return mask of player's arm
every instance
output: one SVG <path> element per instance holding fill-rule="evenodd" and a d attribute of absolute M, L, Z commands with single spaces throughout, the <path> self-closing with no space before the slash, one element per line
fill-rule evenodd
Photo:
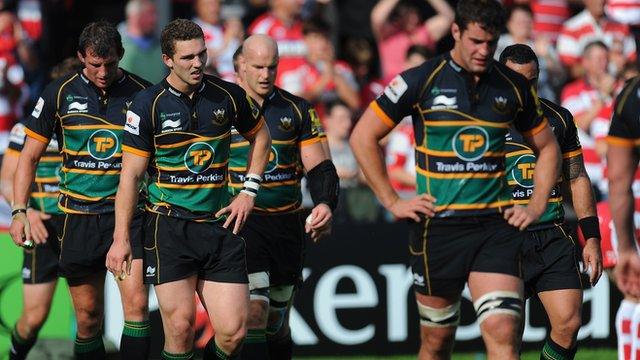
<path fill-rule="evenodd" d="M 337 207 L 339 192 L 339 178 L 335 167 L 323 148 L 322 141 L 318 138 L 314 138 L 318 140 L 311 139 L 308 144 L 302 143 L 300 151 L 302 162 L 305 170 L 311 196 L 315 205 L 311 212 L 310 216 L 305 224 L 305 231 L 311 234 L 311 238 L 315 241 L 324 236 L 330 234 L 332 222 L 332 211 Z"/>
<path fill-rule="evenodd" d="M 223 227 L 227 228 L 233 223 L 233 233 L 237 235 L 253 208 L 263 173 L 267 164 L 271 146 L 271 137 L 263 116 L 255 101 L 248 96 L 243 92 L 243 100 L 239 105 L 238 115 L 233 125 L 244 138 L 249 142 L 250 146 L 247 161 L 247 170 L 243 187 L 239 194 L 235 197 L 229 205 L 219 210 L 214 216 L 218 217 L 228 214 Z"/>
<path fill-rule="evenodd" d="M 48 144 L 48 139 L 45 141 L 28 136 L 19 157 L 14 177 L 13 184 L 12 222 L 10 228 L 10 233 L 14 243 L 20 246 L 32 241 L 32 237 L 30 225 L 26 215 L 26 211 L 31 189 L 31 185 L 35 178 L 35 173 L 38 163 Z"/>
<path fill-rule="evenodd" d="M 431 195 L 423 194 L 409 200 L 404 200 L 400 198 L 391 185 L 386 169 L 383 153 L 379 143 L 392 129 L 374 110 L 375 101 L 365 111 L 353 130 L 350 141 L 353 152 L 370 186 L 383 206 L 391 212 L 398 218 L 410 218 L 417 222 L 420 221 L 420 214 L 432 216 L 436 213 L 434 204 L 436 200 Z"/>
<path fill-rule="evenodd" d="M 384 29 L 390 15 L 397 4 L 400 0 L 381 0 L 373 7 L 370 17 L 372 31 L 377 40 L 384 37 Z"/>
<path fill-rule="evenodd" d="M 10 206 L 13 202 L 13 178 L 17 168 L 20 153 L 16 151 L 8 148 L 4 155 L 2 160 L 2 164 L 0 168 L 0 191 L 5 200 Z"/>

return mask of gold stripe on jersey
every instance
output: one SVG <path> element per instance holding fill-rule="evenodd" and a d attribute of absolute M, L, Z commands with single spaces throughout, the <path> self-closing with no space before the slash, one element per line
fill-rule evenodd
<path fill-rule="evenodd" d="M 58 198 L 58 193 L 44 192 L 32 192 L 31 195 L 31 197 L 36 198 Z M 41 207 L 44 208 L 44 207 L 45 206 Z"/>
<path fill-rule="evenodd" d="M 286 95 L 286 94 L 278 90 L 278 92 L 283 99 L 289 102 L 298 114 L 299 119 L 302 121 L 303 115 L 302 117 L 302 112 L 299 108 L 295 101 L 293 99 L 289 99 Z"/>
<path fill-rule="evenodd" d="M 133 77 L 127 74 L 125 74 L 126 77 L 136 83 L 141 89 L 142 90 L 146 89 L 146 86 L 145 86 L 138 81 Z"/>
<path fill-rule="evenodd" d="M 254 127 L 254 128 L 245 133 L 242 133 L 243 136 L 252 136 L 258 132 L 265 124 L 264 118 L 262 117 L 261 117 L 258 122 Z"/>
<path fill-rule="evenodd" d="M 461 120 L 428 120 L 423 122 L 426 126 L 441 127 L 460 126 L 465 126 L 470 125 L 469 121 Z M 503 123 L 491 122 L 480 120 L 473 120 L 477 125 L 482 126 L 498 128 L 509 128 L 510 125 L 507 123 Z"/>
<path fill-rule="evenodd" d="M 73 81 L 73 80 L 79 76 L 77 73 L 74 75 L 62 84 L 58 89 L 56 100 L 56 113 L 58 116 L 59 117 L 58 109 L 60 109 L 61 102 L 60 98 L 61 98 L 62 91 L 66 85 Z"/>
<path fill-rule="evenodd" d="M 226 138 L 230 136 L 230 130 L 221 135 L 213 137 L 209 137 L 201 136 L 191 133 L 178 132 L 174 132 L 161 135 L 158 137 L 176 134 L 184 134 L 192 136 L 196 136 L 194 138 L 180 142 L 163 145 L 155 143 L 157 148 L 176 148 L 191 144 L 197 142 L 209 141 L 218 140 Z"/>
<path fill-rule="evenodd" d="M 477 125 L 485 125 L 491 127 L 505 128 L 509 128 L 509 123 L 505 123 L 493 122 L 481 119 L 460 111 L 452 109 L 427 109 L 417 108 L 422 115 L 426 115 L 430 113 L 442 112 L 451 113 L 456 115 L 462 118 L 474 121 L 480 123 Z M 461 125 L 468 125 L 468 122 L 462 123 L 462 120 L 450 120 L 453 121 L 457 121 L 461 122 L 460 126 Z M 433 122 L 440 122 L 440 120 L 430 120 Z M 425 123 L 430 122 L 427 120 L 422 121 Z"/>
<path fill-rule="evenodd" d="M 295 212 L 300 210 L 301 206 L 302 205 L 297 202 L 291 204 L 280 207 L 264 208 L 258 208 L 254 207 L 253 212 L 257 212 L 258 213 L 262 212 L 269 213 L 274 213 Z"/>
<path fill-rule="evenodd" d="M 420 152 L 428 155 L 441 156 L 448 157 L 446 156 L 457 157 L 456 153 L 452 151 L 444 151 L 434 150 L 426 148 L 423 146 L 419 146 L 415 149 Z M 492 152 L 488 151 L 483 154 L 484 157 L 503 156 L 505 156 L 505 152 Z"/>
<path fill-rule="evenodd" d="M 63 153 L 75 156 L 93 156 L 87 151 L 77 151 L 69 150 L 68 148 L 64 148 L 62 151 L 62 153 Z M 111 156 L 111 158 L 117 158 L 123 156 L 119 153 L 116 153 Z M 62 161 L 62 159 L 59 160 Z"/>
<path fill-rule="evenodd" d="M 318 143 L 322 141 L 321 138 L 317 137 L 315 137 L 313 138 L 301 141 L 299 144 L 300 147 L 303 147 L 315 144 L 316 143 Z"/>
<path fill-rule="evenodd" d="M 545 117 L 540 123 L 539 125 L 527 131 L 523 132 L 521 132 L 522 135 L 526 137 L 530 137 L 534 136 L 544 130 L 545 127 L 548 126 L 547 118 Z"/>
<path fill-rule="evenodd" d="M 378 104 L 376 100 L 375 100 L 371 102 L 369 106 L 383 123 L 387 126 L 391 128 L 395 127 L 396 123 L 390 118 Z"/>
<path fill-rule="evenodd" d="M 125 152 L 133 154 L 139 156 L 149 158 L 150 156 L 150 152 L 141 150 L 130 146 L 124 145 L 122 145 L 122 152 Z"/>
<path fill-rule="evenodd" d="M 640 82 L 640 77 L 635 77 L 626 89 L 624 93 L 621 97 L 619 102 L 615 110 L 617 115 L 620 116 L 628 97 L 631 92 L 636 86 L 638 82 L 639 80 Z"/>
<path fill-rule="evenodd" d="M 298 139 L 293 139 L 291 140 L 272 140 L 272 144 L 275 145 L 291 145 L 296 143 Z M 250 146 L 250 145 L 249 141 L 242 141 L 240 142 L 235 142 L 230 145 L 230 147 L 235 148 L 239 147 Z"/>
<path fill-rule="evenodd" d="M 420 174 L 429 177 L 437 179 L 478 179 L 499 178 L 505 175 L 505 171 L 500 171 L 493 173 L 443 173 L 431 172 L 427 170 L 422 169 L 416 166 L 416 171 Z"/>
<path fill-rule="evenodd" d="M 63 160 L 62 156 L 42 156 L 40 159 L 41 162 L 60 162 Z"/>
<path fill-rule="evenodd" d="M 514 198 L 513 202 L 514 204 L 521 205 L 525 205 L 529 203 L 530 201 L 530 199 L 522 200 L 515 200 Z M 556 197 L 552 198 L 549 198 L 548 202 L 551 203 L 558 203 L 563 201 L 563 198 L 561 197 Z"/>
<path fill-rule="evenodd" d="M 421 98 L 424 94 L 424 93 L 437 74 L 443 69 L 445 64 L 447 63 L 447 59 L 443 59 L 439 65 L 432 71 L 429 77 L 421 89 L 419 98 Z"/>
<path fill-rule="evenodd" d="M 99 124 L 97 125 L 68 125 L 64 126 L 65 131 L 66 130 L 84 130 L 101 129 L 122 130 L 123 130 L 123 126 L 117 125 L 104 124 Z M 77 114 L 73 114 L 71 115 L 75 115 Z"/>
<path fill-rule="evenodd" d="M 640 139 L 631 139 L 618 137 L 610 135 L 606 137 L 606 142 L 611 145 L 613 145 L 625 147 L 634 147 L 638 145 L 640 145 Z"/>
<path fill-rule="evenodd" d="M 159 170 L 166 171 L 180 171 L 187 170 L 189 169 L 185 166 L 171 167 L 157 166 L 155 167 Z M 207 169 L 211 169 L 219 168 L 224 167 L 228 164 L 229 160 L 228 159 L 223 162 L 217 163 L 212 163 Z M 205 169 L 203 171 L 207 170 Z"/>
<path fill-rule="evenodd" d="M 523 107 L 524 103 L 520 94 L 520 89 L 513 83 L 509 77 L 505 75 L 499 67 L 496 66 L 494 67 L 501 76 L 507 80 L 512 87 L 517 97 L 521 107 Z"/>
<path fill-rule="evenodd" d="M 579 150 L 576 150 L 565 153 L 562 154 L 562 158 L 565 159 L 572 158 L 577 156 L 582 155 L 582 149 L 577 149 Z"/>
<path fill-rule="evenodd" d="M 35 182 L 42 183 L 58 183 L 59 181 L 59 179 L 58 178 L 54 176 L 55 177 L 37 177 L 35 178 Z"/>
<path fill-rule="evenodd" d="M 70 197 L 82 200 L 89 201 L 98 201 L 104 199 L 101 197 L 91 197 L 80 194 L 75 193 L 71 191 L 64 189 L 60 189 L 59 192 Z M 106 199 L 111 200 L 115 200 L 115 196 L 110 196 L 112 197 L 106 197 Z"/>
<path fill-rule="evenodd" d="M 297 185 L 299 180 L 295 179 L 294 180 L 276 181 L 265 183 L 261 183 L 260 187 L 267 188 L 271 188 L 286 185 Z M 233 188 L 242 188 L 244 184 L 240 183 L 230 183 L 226 185 Z"/>
<path fill-rule="evenodd" d="M 224 187 L 227 185 L 225 183 L 209 184 L 169 184 L 160 182 L 156 184 L 158 185 L 156 186 L 164 188 L 187 189 L 192 189 L 213 188 L 219 188 Z"/>
<path fill-rule="evenodd" d="M 47 138 L 33 131 L 26 127 L 25 126 L 24 132 L 25 130 L 26 135 L 40 142 L 47 144 L 50 142 Z"/>
<path fill-rule="evenodd" d="M 120 170 L 101 170 L 79 169 L 71 169 L 66 167 L 62 167 L 62 172 L 67 173 L 89 174 L 92 175 L 116 175 L 120 174 Z"/>
<path fill-rule="evenodd" d="M 234 113 L 236 114 L 238 113 L 237 106 L 234 96 L 231 95 L 229 91 L 217 84 L 207 79 L 206 82 L 217 87 L 226 93 L 231 100 L 234 108 Z M 247 101 L 251 101 L 247 94 L 246 97 L 247 97 Z"/>
<path fill-rule="evenodd" d="M 513 200 L 502 200 L 504 201 L 499 201 L 488 203 L 461 204 L 452 204 L 437 206 L 435 211 L 448 210 L 472 210 L 492 208 L 499 208 L 504 206 L 508 206 L 513 204 Z"/>

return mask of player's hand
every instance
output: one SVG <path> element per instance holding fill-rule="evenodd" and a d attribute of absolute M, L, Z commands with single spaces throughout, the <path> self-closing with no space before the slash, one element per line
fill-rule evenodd
<path fill-rule="evenodd" d="M 587 272 L 589 275 L 590 282 L 592 287 L 596 285 L 602 273 L 603 269 L 603 264 L 599 238 L 590 238 L 586 240 L 582 255 L 584 265 L 588 270 Z"/>
<path fill-rule="evenodd" d="M 428 194 L 422 194 L 410 199 L 397 199 L 388 209 L 395 217 L 400 219 L 409 218 L 416 222 L 420 222 L 420 214 L 424 215 L 428 217 L 433 217 L 435 214 L 435 205 L 436 199 L 432 196 Z"/>
<path fill-rule="evenodd" d="M 233 233 L 238 234 L 250 213 L 254 206 L 255 198 L 241 192 L 233 200 L 230 205 L 219 210 L 215 215 L 215 217 L 219 217 L 225 214 L 228 214 L 227 218 L 222 227 L 227 228 L 234 222 Z"/>
<path fill-rule="evenodd" d="M 310 235 L 311 239 L 315 242 L 319 240 L 323 237 L 327 236 L 331 233 L 332 223 L 332 212 L 330 208 L 327 204 L 321 203 L 316 206 L 312 209 L 311 214 L 307 218 L 305 222 L 305 232 Z"/>
<path fill-rule="evenodd" d="M 519 229 L 520 231 L 524 231 L 529 225 L 537 220 L 541 214 L 529 206 L 524 206 L 514 205 L 514 206 L 505 210 L 504 214 L 504 218 L 510 225 L 515 227 Z"/>
<path fill-rule="evenodd" d="M 635 250 L 621 251 L 618 255 L 618 260 L 614 270 L 616 282 L 618 287 L 624 294 L 636 297 L 640 297 L 640 256 Z"/>
<path fill-rule="evenodd" d="M 9 231 L 13 241 L 17 246 L 24 246 L 25 242 L 32 241 L 30 226 L 29 221 L 25 213 L 18 213 L 12 217 L 12 220 Z"/>
<path fill-rule="evenodd" d="M 125 276 L 131 276 L 132 252 L 128 234 L 120 234 L 114 233 L 114 240 L 107 254 L 105 264 L 107 270 L 111 272 L 117 280 L 124 280 Z"/>
<path fill-rule="evenodd" d="M 51 218 L 51 216 L 47 214 L 31 208 L 27 208 L 27 218 L 30 224 L 32 238 L 36 244 L 43 244 L 47 242 L 48 236 L 48 232 L 43 221 Z"/>

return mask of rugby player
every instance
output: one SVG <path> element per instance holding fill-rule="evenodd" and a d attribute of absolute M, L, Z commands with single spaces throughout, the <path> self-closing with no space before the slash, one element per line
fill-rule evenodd
<path fill-rule="evenodd" d="M 247 181 L 243 189 L 230 204 L 227 188 L 227 170 L 232 125 L 250 142 L 247 177 L 260 180 L 269 155 L 270 137 L 259 109 L 240 87 L 204 73 L 207 56 L 203 32 L 193 21 L 180 19 L 170 22 L 161 34 L 162 60 L 170 71 L 166 79 L 137 95 L 128 112 L 123 143 L 123 170 L 116 200 L 116 227 L 113 244 L 109 254 L 109 268 L 116 273 L 123 270 L 131 256 L 132 235 L 129 229 L 138 198 L 138 188 L 147 171 L 148 200 L 146 206 L 144 279 L 146 283 L 154 284 L 163 322 L 165 340 L 162 359 L 187 359 L 193 356 L 195 305 L 192 297 L 196 289 L 208 313 L 216 334 L 205 347 L 205 359 L 234 359 L 245 336 L 249 298 L 244 242 L 237 234 L 253 207 L 257 185 L 256 181 Z"/>
<path fill-rule="evenodd" d="M 59 262 L 59 274 L 67 279 L 76 315 L 77 329 L 74 351 L 77 358 L 97 359 L 105 356 L 101 333 L 104 296 L 105 256 L 113 240 L 114 216 L 114 202 L 121 166 L 121 145 L 126 109 L 136 93 L 149 85 L 146 81 L 119 68 L 118 64 L 124 52 L 119 34 L 114 26 L 106 22 L 96 22 L 86 26 L 80 35 L 77 55 L 83 66 L 82 71 L 57 79 L 46 87 L 26 124 L 27 137 L 19 159 L 14 182 L 14 199 L 10 232 L 14 242 L 20 246 L 33 238 L 30 223 L 26 215 L 26 206 L 36 166 L 54 134 L 61 142 L 62 166 L 58 206 L 65 214 L 59 230 L 60 253 Z M 142 213 L 138 212 L 131 226 L 135 251 L 131 274 L 125 278 L 120 273 L 118 284 L 122 296 L 125 322 L 121 342 L 121 357 L 127 359 L 147 358 L 150 342 L 149 331 L 147 290 L 142 281 L 142 244 L 141 239 Z"/>
<path fill-rule="evenodd" d="M 242 359 L 266 359 L 267 349 L 271 359 L 292 359 L 292 342 L 288 318 L 296 285 L 301 282 L 305 243 L 305 232 L 309 233 L 314 242 L 331 231 L 332 210 L 337 206 L 338 188 L 338 177 L 335 167 L 324 151 L 321 142 L 320 122 L 314 108 L 306 101 L 274 85 L 279 60 L 276 42 L 266 35 L 253 35 L 244 41 L 239 59 L 239 84 L 261 107 L 272 138 L 272 145 L 268 164 L 263 177 L 254 208 L 240 234 L 245 239 L 251 301 L 247 326 L 248 334 L 242 352 Z M 229 173 L 231 195 L 239 194 L 246 180 L 248 144 L 239 134 L 233 133 L 232 140 Z M 312 197 L 315 205 L 306 224 L 301 207 L 301 170 L 305 171 Z"/>
<path fill-rule="evenodd" d="M 48 315 L 57 283 L 59 246 L 57 238 L 58 233 L 56 227 L 60 220 L 61 211 L 56 204 L 59 194 L 59 171 L 62 161 L 59 151 L 57 139 L 52 138 L 38 164 L 34 183 L 27 211 L 27 216 L 33 229 L 32 236 L 38 239 L 38 245 L 31 249 L 24 247 L 23 252 L 22 278 L 23 282 L 23 310 L 11 335 L 10 360 L 24 360 L 37 340 L 38 334 Z M 8 147 L 4 155 L 0 172 L 0 189 L 4 198 L 9 204 L 13 203 L 13 179 L 21 150 L 25 141 L 25 126 L 23 122 L 19 122 L 11 129 Z M 73 57 L 65 60 L 52 69 L 50 77 L 53 80 L 81 69 L 81 65 L 77 58 Z"/>
<path fill-rule="evenodd" d="M 546 209 L 538 221 L 528 226 L 522 250 L 525 287 L 525 297 L 538 296 L 549 318 L 551 329 L 541 353 L 541 359 L 573 359 L 577 350 L 577 336 L 581 323 L 582 291 L 583 287 L 574 239 L 564 224 L 563 199 L 561 193 L 562 182 L 567 180 L 572 202 L 577 216 L 579 225 L 586 239 L 581 258 L 585 266 L 591 269 L 589 281 L 593 287 L 602 273 L 602 257 L 600 249 L 600 234 L 595 202 L 590 180 L 586 172 L 576 126 L 570 112 L 548 100 L 539 98 L 543 111 L 559 144 L 562 154 L 562 173 L 550 196 Z M 508 183 L 511 187 L 514 203 L 524 205 L 528 204 L 533 187 L 532 183 L 536 159 L 535 154 L 516 129 L 511 128 L 506 142 L 506 171 Z M 522 44 L 507 46 L 500 55 L 500 62 L 522 75 L 536 88 L 539 71 L 538 57 L 529 46 Z"/>
<path fill-rule="evenodd" d="M 467 280 L 489 359 L 517 359 L 523 294 L 520 264 L 520 250 L 525 229 L 542 215 L 559 173 L 559 148 L 542 112 L 535 91 L 522 76 L 493 60 L 497 39 L 504 25 L 505 14 L 501 5 L 495 0 L 461 0 L 457 6 L 452 32 L 455 43 L 453 50 L 395 76 L 378 99 L 371 103 L 356 125 L 351 137 L 353 151 L 373 190 L 383 205 L 395 216 L 412 220 L 409 247 L 421 328 L 420 359 L 450 358 L 460 314 L 460 295 Z M 416 139 L 417 197 L 401 200 L 390 184 L 377 142 L 408 114 L 413 118 Z M 505 136 L 511 124 L 515 125 L 539 158 L 534 176 L 535 188 L 527 207 L 512 206 L 511 192 L 506 183 L 504 163 Z"/>

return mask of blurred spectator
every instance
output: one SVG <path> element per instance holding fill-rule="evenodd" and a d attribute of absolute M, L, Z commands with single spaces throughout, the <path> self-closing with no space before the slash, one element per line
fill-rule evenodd
<path fill-rule="evenodd" d="M 361 38 L 348 38 L 344 46 L 345 56 L 347 61 L 353 69 L 356 81 L 360 90 L 360 100 L 361 108 L 366 108 L 370 102 L 379 96 L 384 90 L 384 83 L 375 75 L 374 64 L 374 51 L 372 45 L 367 39 Z"/>
<path fill-rule="evenodd" d="M 248 34 L 265 34 L 270 36 L 278 42 L 279 59 L 278 72 L 276 80 L 276 85 L 295 94 L 299 94 L 300 90 L 299 75 L 300 69 L 305 63 L 306 48 L 302 31 L 302 23 L 300 16 L 303 0 L 270 0 L 270 11 L 257 18 L 250 26 L 248 30 Z"/>
<path fill-rule="evenodd" d="M 615 21 L 634 27 L 640 25 L 640 0 L 607 0 L 605 8 L 605 11 L 608 16 Z"/>
<path fill-rule="evenodd" d="M 515 44 L 524 44 L 534 49 L 539 58 L 540 72 L 539 71 L 538 87 L 539 95 L 552 101 L 556 101 L 557 98 L 555 89 L 559 89 L 562 85 L 565 78 L 564 70 L 561 64 L 557 53 L 551 41 L 543 36 L 534 36 L 533 25 L 533 15 L 531 10 L 527 5 L 517 4 L 510 9 L 507 25 L 508 33 L 504 34 L 500 36 L 494 56 L 497 61 L 505 47 Z"/>
<path fill-rule="evenodd" d="M 349 145 L 349 137 L 352 126 L 352 112 L 346 104 L 338 100 L 326 105 L 325 130 L 333 162 L 336 167 L 337 173 L 340 179 L 340 188 L 351 188 L 357 186 L 360 173 L 356 160 Z"/>
<path fill-rule="evenodd" d="M 627 61 L 632 61 L 636 59 L 636 48 L 635 41 L 628 26 L 614 21 L 608 18 L 604 11 L 605 0 L 584 0 L 585 8 L 583 11 L 571 18 L 564 24 L 558 39 L 557 49 L 561 60 L 565 65 L 570 67 L 572 76 L 579 76 L 581 72 L 579 59 L 584 50 L 586 44 L 598 40 L 604 42 L 611 51 L 621 53 Z"/>
<path fill-rule="evenodd" d="M 135 74 L 153 83 L 158 83 L 166 76 L 167 70 L 161 59 L 161 50 L 159 38 L 156 33 L 157 19 L 158 19 L 156 6 L 152 0 L 130 0 L 127 4 L 125 9 L 126 19 L 125 23 L 120 24 L 118 29 L 122 37 L 122 42 L 125 52 L 120 64 L 122 68 Z"/>
<path fill-rule="evenodd" d="M 454 11 L 445 0 L 426 0 L 437 13 L 422 23 L 420 16 L 420 9 L 410 2 L 405 0 L 381 0 L 376 5 L 371 13 L 371 24 L 373 33 L 378 43 L 379 53 L 383 72 L 382 77 L 386 82 L 401 71 L 407 49 L 414 44 L 418 44 L 433 48 L 438 41 L 450 32 L 450 28 L 454 18 Z"/>
<path fill-rule="evenodd" d="M 420 65 L 432 57 L 433 57 L 433 52 L 428 48 L 424 46 L 420 45 L 412 45 L 407 51 L 405 56 L 405 60 L 403 70 L 406 70 Z"/>
<path fill-rule="evenodd" d="M 537 37 L 543 37 L 549 40 L 555 45 L 559 34 L 562 28 L 563 23 L 569 18 L 571 14 L 568 2 L 564 0 L 531 0 L 530 4 L 533 14 L 533 28 Z"/>
<path fill-rule="evenodd" d="M 36 0 L 19 0 L 17 6 L 17 16 L 19 20 L 25 36 L 29 38 L 32 41 L 39 41 L 42 34 L 42 14 L 40 1 Z"/>
<path fill-rule="evenodd" d="M 396 128 L 389 134 L 386 149 L 386 161 L 389 178 L 394 189 L 403 198 L 408 198 L 415 196 L 416 184 L 415 157 L 415 143 L 414 132 L 411 117 L 407 117 L 400 122 Z"/>
<path fill-rule="evenodd" d="M 608 60 L 608 50 L 605 44 L 599 40 L 586 45 L 581 61 L 584 72 L 584 76 L 565 86 L 561 96 L 561 105 L 569 110 L 574 117 L 578 130 L 578 134 L 583 150 L 585 166 L 593 184 L 602 190 L 603 170 L 602 163 L 606 149 L 605 141 L 613 108 L 613 101 L 622 84 L 607 72 Z"/>
<path fill-rule="evenodd" d="M 196 0 L 194 6 L 196 14 L 194 21 L 203 29 L 208 55 L 207 69 L 209 73 L 215 74 L 228 81 L 235 81 L 233 66 L 233 55 L 236 49 L 240 46 L 241 42 L 244 37 L 244 30 L 241 21 L 237 18 L 230 18 L 224 22 L 224 26 L 221 25 L 221 0 Z"/>
<path fill-rule="evenodd" d="M 295 72 L 300 78 L 296 82 L 303 87 L 293 92 L 318 105 L 339 99 L 343 102 L 353 111 L 359 110 L 360 102 L 357 83 L 352 69 L 346 62 L 335 59 L 335 50 L 329 38 L 329 27 L 321 20 L 318 18 L 305 22 L 303 26 L 304 41 L 307 49 L 304 65 Z M 323 110 L 321 106 L 317 106 L 321 118 Z"/>

